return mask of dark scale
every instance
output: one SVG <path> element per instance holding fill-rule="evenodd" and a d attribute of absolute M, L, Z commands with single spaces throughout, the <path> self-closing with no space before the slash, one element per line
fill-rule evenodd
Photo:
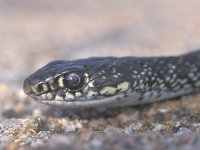
<path fill-rule="evenodd" d="M 157 75 L 156 79 L 159 80 L 154 82 L 158 82 L 157 89 L 163 84 L 167 88 L 166 90 L 170 91 L 174 91 L 175 88 L 177 92 L 179 89 L 176 89 L 176 87 L 180 86 L 180 89 L 182 88 L 184 84 L 188 84 L 192 86 L 194 90 L 200 88 L 195 86 L 195 81 L 191 80 L 195 77 L 200 75 L 197 69 L 195 73 L 193 68 L 193 71 L 191 66 L 197 66 L 194 68 L 196 68 L 200 69 L 199 63 L 195 63 L 200 61 L 199 57 L 200 53 L 199 52 L 197 53 L 192 53 L 188 55 L 187 54 L 179 57 L 172 57 L 160 58 L 156 58 L 156 61 L 152 61 L 155 63 L 149 63 L 150 67 L 154 70 L 152 71 Z M 188 77 L 193 75 L 190 74 L 194 74 L 194 77 Z M 159 82 L 161 80 L 163 80 L 163 83 L 160 83 Z M 181 85 L 181 81 L 186 81 L 182 84 Z M 162 91 L 162 88 L 160 88 L 160 91 Z M 177 85 L 175 86 L 173 88 L 173 85 Z M 178 60 L 181 59 L 181 61 Z"/>
<path fill-rule="evenodd" d="M 140 91 L 141 93 L 139 100 L 142 100 L 143 98 L 144 93 L 150 90 L 153 90 L 157 92 L 157 98 L 161 97 L 163 92 L 177 92 L 180 90 L 185 90 L 186 93 L 192 89 L 190 89 L 184 88 L 184 85 L 189 84 L 187 85 L 192 87 L 194 92 L 199 90 L 200 89 L 200 85 L 196 86 L 195 82 L 200 80 L 199 77 L 200 65 L 196 62 L 200 62 L 200 57 L 199 59 L 200 52 L 193 52 L 195 53 L 187 54 L 177 57 L 171 57 L 139 58 L 135 58 L 129 57 L 125 58 L 121 58 L 121 60 L 117 60 L 116 66 L 122 70 L 120 72 L 126 73 L 127 81 L 132 82 L 136 80 L 138 81 L 142 81 L 142 84 L 144 84 L 144 89 L 140 88 L 141 84 L 138 84 L 135 91 Z M 133 71 L 137 71 L 138 72 L 140 77 L 136 76 L 134 76 L 135 78 L 132 77 Z M 148 68 L 151 68 L 151 73 L 148 73 Z M 124 66 L 119 66 L 124 63 Z M 194 72 L 195 68 L 197 70 Z M 196 80 L 192 79 L 196 78 Z M 154 85 L 154 87 L 151 86 Z"/>

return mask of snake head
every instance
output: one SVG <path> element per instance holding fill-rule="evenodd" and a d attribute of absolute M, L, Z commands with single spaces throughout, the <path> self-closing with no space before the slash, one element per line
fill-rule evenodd
<path fill-rule="evenodd" d="M 24 90 L 26 94 L 30 96 L 34 99 L 42 103 L 62 106 L 63 105 L 69 107 L 78 107 L 97 106 L 103 104 L 103 102 L 107 103 L 111 99 L 115 99 L 119 97 L 119 95 L 124 95 L 124 91 L 128 90 L 130 85 L 126 80 L 127 79 L 120 71 L 127 74 L 124 70 L 124 66 L 120 66 L 115 62 L 113 57 L 108 57 L 106 58 L 91 58 L 72 61 L 54 61 L 46 65 L 28 77 L 24 82 Z M 104 98 L 110 99 L 108 101 Z"/>
<path fill-rule="evenodd" d="M 78 65 L 71 65 L 65 61 L 53 61 L 40 69 L 25 79 L 24 84 L 24 90 L 27 95 L 29 95 L 35 99 L 45 99 L 50 100 L 55 99 L 59 100 L 67 98 L 68 99 L 73 99 L 72 93 L 77 95 L 78 95 L 77 92 L 83 90 L 88 81 L 88 75 L 83 67 Z M 66 94 L 68 94 L 68 97 L 66 97 Z M 71 92 L 71 93 L 67 93 L 67 92 Z"/>

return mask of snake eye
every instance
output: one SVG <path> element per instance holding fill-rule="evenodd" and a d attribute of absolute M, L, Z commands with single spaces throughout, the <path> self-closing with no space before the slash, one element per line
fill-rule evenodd
<path fill-rule="evenodd" d="M 68 79 L 66 79 L 71 86 L 77 86 L 80 82 L 81 79 L 80 78 L 77 74 L 71 74 L 66 78 Z"/>
<path fill-rule="evenodd" d="M 66 87 L 71 90 L 77 90 L 81 88 L 84 84 L 84 76 L 83 75 L 79 75 L 75 73 L 72 73 L 64 77 L 64 83 L 65 87 Z"/>

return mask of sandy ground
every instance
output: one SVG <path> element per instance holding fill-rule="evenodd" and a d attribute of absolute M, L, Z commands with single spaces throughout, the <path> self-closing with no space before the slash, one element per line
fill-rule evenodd
<path fill-rule="evenodd" d="M 179 54 L 200 48 L 200 15 L 199 10 L 200 4 L 200 0 L 170 0 L 166 1 L 154 0 L 142 1 L 132 0 L 100 0 L 79 0 L 75 1 L 71 0 L 61 1 L 45 0 L 41 1 L 37 0 L 20 0 L 16 1 L 10 0 L 0 0 L 0 103 L 0 149 L 54 149 L 58 148 L 85 149 L 150 149 L 197 149 L 200 145 L 200 99 L 198 95 L 185 97 L 179 100 L 168 101 L 151 105 L 132 107 L 110 109 L 88 110 L 68 110 L 46 106 L 39 104 L 23 93 L 22 87 L 23 81 L 29 74 L 50 61 L 57 59 L 69 60 L 94 56 L 148 56 L 171 55 Z"/>

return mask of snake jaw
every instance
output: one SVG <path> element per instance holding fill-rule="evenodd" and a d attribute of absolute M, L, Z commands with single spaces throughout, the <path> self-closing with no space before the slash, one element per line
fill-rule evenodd
<path fill-rule="evenodd" d="M 63 101 L 63 103 L 73 102 L 83 102 L 96 101 L 96 100 L 100 101 L 106 97 L 111 98 L 128 90 L 131 86 L 130 82 L 126 81 L 125 82 L 126 78 L 122 78 L 122 74 L 119 71 L 116 66 L 115 68 L 116 62 L 111 64 L 112 69 L 110 71 L 110 64 L 106 63 L 115 60 L 111 57 L 104 60 L 104 58 L 91 58 L 85 61 L 94 61 L 92 64 L 88 63 L 82 60 L 77 60 L 83 65 L 79 65 L 76 61 L 75 63 L 62 61 L 57 61 L 50 63 L 43 67 L 27 78 L 24 82 L 24 89 L 25 93 L 29 95 L 34 99 L 42 103 L 49 100 L 49 103 L 55 103 L 58 101 Z M 84 78 L 84 83 L 82 88 L 76 90 L 72 90 L 68 89 L 64 83 L 65 75 L 69 74 L 70 72 L 74 73 L 75 72 L 81 73 Z M 99 66 L 96 68 L 93 66 Z M 100 70 L 96 69 L 100 67 Z M 87 73 L 86 70 L 90 70 Z M 103 59 L 103 64 L 102 62 Z"/>

